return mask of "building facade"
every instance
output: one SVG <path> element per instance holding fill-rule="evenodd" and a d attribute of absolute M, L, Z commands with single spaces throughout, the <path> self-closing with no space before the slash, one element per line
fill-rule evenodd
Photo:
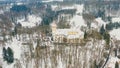
<path fill-rule="evenodd" d="M 53 39 L 53 42 L 58 43 L 79 43 L 82 41 L 80 40 L 84 38 L 83 37 L 84 33 L 79 29 L 71 29 L 73 28 L 67 29 L 58 29 L 56 23 L 52 23 L 51 26 Z"/>

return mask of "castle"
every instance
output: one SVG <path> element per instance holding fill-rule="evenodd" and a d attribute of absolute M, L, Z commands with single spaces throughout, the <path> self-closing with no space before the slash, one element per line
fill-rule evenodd
<path fill-rule="evenodd" d="M 85 34 L 81 31 L 79 30 L 81 29 L 71 29 L 73 28 L 65 29 L 58 29 L 56 23 L 52 23 L 51 26 L 52 31 L 53 41 L 55 43 L 80 43 L 82 38 L 83 38 L 83 34 Z"/>

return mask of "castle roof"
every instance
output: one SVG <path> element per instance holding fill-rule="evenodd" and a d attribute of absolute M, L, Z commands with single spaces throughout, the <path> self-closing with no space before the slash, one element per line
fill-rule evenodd
<path fill-rule="evenodd" d="M 54 22 L 50 24 L 50 26 L 55 27 L 57 27 L 56 23 Z"/>
<path fill-rule="evenodd" d="M 83 33 L 83 32 L 78 29 L 57 29 L 55 33 L 53 34 L 56 35 L 62 35 L 67 37 L 68 38 L 72 38 L 70 39 L 74 38 L 78 38 L 85 33 Z"/>

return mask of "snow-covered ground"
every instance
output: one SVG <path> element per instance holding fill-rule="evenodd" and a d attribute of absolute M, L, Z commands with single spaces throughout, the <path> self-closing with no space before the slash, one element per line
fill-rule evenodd
<path fill-rule="evenodd" d="M 21 51 L 22 53 L 21 46 L 22 46 L 21 43 L 23 43 L 19 41 L 15 38 L 13 38 L 12 41 L 8 41 L 6 44 L 6 50 L 8 46 L 9 47 L 13 50 L 14 54 L 14 58 L 19 59 L 21 58 Z"/>
<path fill-rule="evenodd" d="M 120 60 L 120 59 L 116 57 L 110 57 L 110 58 L 106 66 L 106 68 L 115 68 L 115 63 L 118 62 L 119 64 Z"/>
<path fill-rule="evenodd" d="M 0 10 L 0 14 L 3 14 L 5 12 L 2 10 Z"/>
<path fill-rule="evenodd" d="M 12 41 L 9 41 L 5 43 L 5 48 L 7 48 L 10 47 L 13 50 L 14 56 L 15 59 L 20 60 L 21 59 L 21 53 L 22 53 L 22 50 L 21 47 L 22 45 L 21 45 L 22 42 L 18 41 L 16 38 L 13 38 L 13 40 Z M 2 64 L 2 68 L 14 68 L 15 60 L 14 63 L 11 64 L 8 64 L 6 61 L 3 61 L 3 59 L 2 60 L 0 60 L 1 63 L 0 64 Z M 2 52 L 3 49 L 2 49 L 2 47 L 0 47 L 0 59 L 3 58 L 2 54 L 4 53 Z M 0 65 L 1 66 L 1 65 Z"/>
<path fill-rule="evenodd" d="M 95 20 L 97 24 L 97 27 L 101 28 L 102 25 L 104 25 L 104 28 L 108 22 L 103 21 L 101 17 L 98 18 L 95 19 Z"/>
<path fill-rule="evenodd" d="M 115 39 L 120 40 L 120 28 L 118 29 L 112 29 L 114 30 L 110 31 L 110 36 L 113 38 L 117 38 Z"/>
<path fill-rule="evenodd" d="M 81 5 L 75 5 L 77 10 L 76 12 L 76 16 L 75 14 L 72 19 L 70 21 L 71 28 L 81 28 L 81 26 L 83 26 L 87 27 L 85 20 L 84 20 L 82 15 L 78 15 L 78 13 L 82 14 L 83 13 L 84 5 L 83 4 Z M 104 26 L 108 23 L 106 22 L 105 22 L 99 17 L 100 18 L 96 18 L 95 21 L 92 22 L 91 27 L 96 28 L 100 28 L 103 24 Z"/>
<path fill-rule="evenodd" d="M 0 48 L 0 58 L 2 58 L 2 48 Z"/>
<path fill-rule="evenodd" d="M 94 19 L 98 22 L 99 26 L 106 25 L 108 23 L 104 21 L 99 17 L 99 18 Z"/>
<path fill-rule="evenodd" d="M 62 7 L 62 9 L 76 9 L 77 10 L 75 16 L 74 14 L 73 18 L 70 19 L 70 22 L 71 28 L 77 28 L 78 29 L 82 27 L 82 26 L 87 27 L 85 20 L 83 18 L 82 14 L 84 9 L 84 5 L 83 4 L 79 5 L 78 4 L 74 4 L 73 6 L 66 7 Z M 99 17 L 100 18 L 96 18 L 94 22 L 92 22 L 91 27 L 96 28 L 100 28 L 103 24 L 104 26 L 108 23 L 106 22 L 105 22 Z M 52 5 L 53 9 L 57 8 L 57 6 L 53 6 Z"/>
<path fill-rule="evenodd" d="M 19 23 L 24 27 L 33 27 L 38 25 L 41 24 L 42 19 L 40 18 L 42 17 L 38 17 L 35 15 L 28 15 L 27 20 L 24 19 L 26 18 L 18 19 L 17 22 Z"/>
<path fill-rule="evenodd" d="M 84 5 L 83 4 L 81 5 L 75 5 L 74 8 L 76 8 L 77 12 L 76 10 L 76 16 L 75 14 L 71 20 L 70 18 L 70 22 L 71 28 L 77 28 L 78 29 L 82 27 L 80 26 L 87 26 L 85 23 L 85 22 L 82 15 L 78 15 L 77 13 L 78 13 L 82 14 L 83 12 Z"/>
<path fill-rule="evenodd" d="M 80 6 L 79 4 L 75 4 L 70 6 L 58 6 L 58 5 L 51 5 L 52 8 L 52 10 L 57 10 L 58 9 L 58 10 L 64 10 L 64 9 L 76 9 L 76 12 L 75 15 L 73 16 L 74 17 L 69 20 L 70 22 L 69 23 L 71 25 L 71 28 L 80 29 L 83 26 L 87 27 L 86 23 L 85 22 L 83 18 L 83 16 L 82 16 L 83 10 L 84 10 L 84 5 L 82 4 Z M 58 8 L 59 8 L 59 9 Z"/>
<path fill-rule="evenodd" d="M 110 31 L 110 36 L 113 38 L 117 38 L 115 39 L 120 40 L 120 28 L 118 29 L 112 29 L 114 30 Z"/>
<path fill-rule="evenodd" d="M 31 35 L 24 34 L 20 35 L 20 38 L 18 38 L 12 37 L 12 40 L 5 42 L 5 46 L 6 48 L 9 47 L 13 50 L 14 54 L 14 58 L 20 61 L 20 63 L 22 66 L 22 68 L 35 68 L 38 64 L 39 68 L 72 68 L 70 67 L 77 68 L 91 68 L 88 66 L 93 63 L 95 59 L 98 59 L 102 57 L 104 48 L 105 42 L 104 40 L 92 40 L 88 42 L 84 42 L 86 43 L 85 46 L 66 46 L 62 45 L 58 46 L 53 46 L 56 45 L 50 42 L 52 41 L 43 41 L 43 40 L 40 34 L 39 36 L 40 38 L 40 46 L 37 47 L 37 43 L 38 35 L 37 33 L 33 33 L 31 37 Z M 82 15 L 81 14 L 83 13 L 84 5 L 79 5 L 75 4 L 74 6 L 68 7 L 62 7 L 62 9 L 77 9 L 76 14 L 72 16 L 74 17 L 70 19 L 71 30 L 76 31 L 74 30 L 79 29 L 83 26 L 87 27 L 87 26 L 84 20 Z M 33 27 L 37 25 L 41 24 L 42 19 L 41 18 L 34 15 L 28 15 L 27 20 L 23 19 L 25 18 L 19 19 L 18 18 L 17 22 L 22 23 L 20 24 L 24 27 Z M 96 18 L 95 20 L 97 23 L 97 25 L 94 23 L 93 22 L 91 26 L 97 28 L 107 24 L 107 22 L 105 22 L 100 18 Z M 115 38 L 118 40 L 120 40 L 120 29 L 115 29 L 111 31 L 110 32 L 111 37 Z M 117 61 L 119 61 L 119 59 L 111 56 L 110 59 L 107 64 L 108 67 L 105 68 L 111 67 L 114 68 L 116 60 Z M 4 68 L 16 68 L 14 67 L 17 61 L 13 61 L 15 62 L 11 64 L 7 64 L 5 61 L 3 61 L 2 66 Z M 31 48 L 34 54 L 31 54 L 33 53 L 29 51 L 30 46 L 24 45 L 22 44 L 25 43 L 30 40 L 30 41 L 32 43 L 32 47 Z M 2 58 L 2 47 L 0 47 L 0 59 Z M 58 7 L 57 5 L 53 5 L 52 8 L 52 10 L 54 10 Z M 112 19 L 113 22 L 120 21 L 118 17 L 117 19 Z M 53 45 L 47 48 L 46 46 L 44 49 L 44 45 L 51 45 L 51 44 Z M 64 34 L 67 32 L 64 30 L 60 32 Z M 32 58 L 31 60 L 31 56 L 29 55 L 34 55 L 35 58 Z M 26 52 L 28 56 L 23 56 L 21 55 L 25 55 L 25 51 Z M 46 0 L 47 3 L 47 1 L 50 2 L 54 0 Z M 72 36 L 69 37 L 71 38 L 75 38 L 75 34 L 74 37 Z M 1 61 L 3 60 L 0 60 L 0 63 L 1 65 Z M 84 32 L 80 32 L 81 34 Z M 38 49 L 39 50 L 37 51 L 36 49 Z M 42 46 L 43 44 L 43 48 L 41 46 Z M 39 53 L 37 54 L 35 53 Z M 36 56 L 37 55 L 37 59 Z M 26 58 L 26 62 L 25 60 Z M 60 0 L 61 1 L 63 0 Z"/>

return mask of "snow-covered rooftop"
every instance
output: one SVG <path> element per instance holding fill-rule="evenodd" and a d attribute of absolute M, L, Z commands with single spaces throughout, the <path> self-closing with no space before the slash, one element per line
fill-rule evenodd
<path fill-rule="evenodd" d="M 77 10 L 76 14 L 77 13 L 83 13 L 84 5 L 82 4 L 80 5 L 75 5 L 75 6 Z"/>
<path fill-rule="evenodd" d="M 84 5 L 83 4 L 79 5 L 80 4 L 75 4 L 70 6 L 69 4 L 69 6 L 65 5 L 64 6 L 60 5 L 62 6 L 56 5 L 51 5 L 52 9 L 53 10 L 57 10 L 55 9 L 59 10 L 72 9 L 76 9 L 76 11 L 77 9 L 76 14 L 80 13 L 81 15 L 83 13 Z"/>
<path fill-rule="evenodd" d="M 85 22 L 82 16 L 76 15 L 70 20 L 71 29 L 72 28 L 80 28 L 82 26 L 87 26 L 85 23 Z"/>
<path fill-rule="evenodd" d="M 100 27 L 101 27 L 103 24 L 105 28 L 105 26 L 108 22 L 103 21 L 101 17 L 97 18 L 94 20 L 97 22 L 97 26 Z"/>
<path fill-rule="evenodd" d="M 80 35 L 82 37 L 84 33 L 78 29 L 57 29 L 55 33 L 55 35 L 62 35 L 66 36 L 66 37 L 71 39 L 74 38 L 80 38 Z"/>

